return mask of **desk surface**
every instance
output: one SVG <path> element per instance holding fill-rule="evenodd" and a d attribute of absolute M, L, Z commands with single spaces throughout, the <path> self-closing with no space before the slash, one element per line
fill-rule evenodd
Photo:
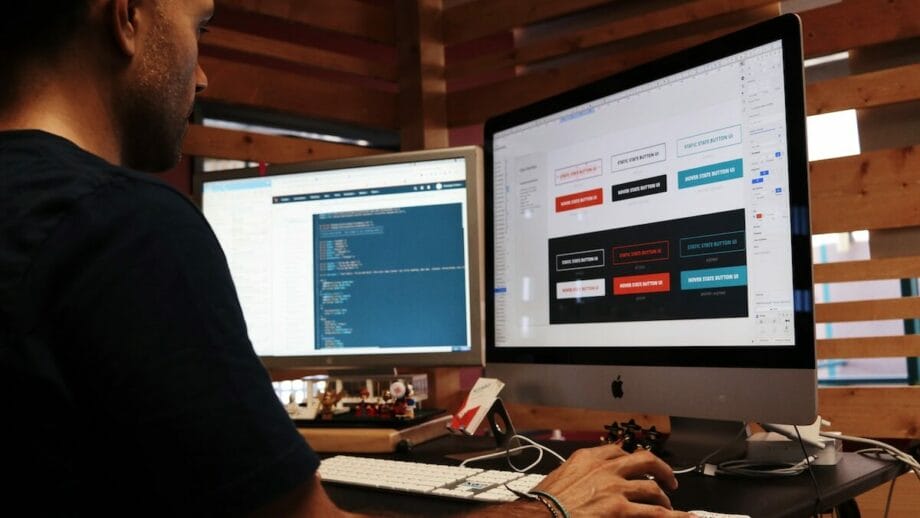
<path fill-rule="evenodd" d="M 812 516 L 815 510 L 816 494 L 811 478 L 806 472 L 796 477 L 761 479 L 718 477 L 709 477 L 693 473 L 678 476 L 680 488 L 670 495 L 675 509 L 690 510 L 698 509 L 725 513 L 746 514 L 755 518 Z M 829 509 L 894 478 L 903 471 L 898 464 L 845 452 L 837 466 L 815 466 L 815 475 L 821 495 L 821 509 Z M 383 512 L 404 513 L 412 509 L 416 515 L 441 516 L 465 512 L 482 504 L 416 495 L 411 495 L 330 484 L 325 484 L 329 496 L 341 507 L 350 511 L 377 514 Z M 444 454 L 485 449 L 491 445 L 483 438 L 461 438 L 450 436 L 416 447 L 412 452 L 375 456 L 418 462 L 453 464 L 457 462 L 445 458 Z M 565 457 L 585 443 L 562 442 L 549 445 Z M 502 460 L 476 462 L 475 467 L 509 470 Z M 536 471 L 547 472 L 553 469 L 557 463 L 546 455 Z M 526 465 L 530 461 L 522 457 L 518 464 Z"/>

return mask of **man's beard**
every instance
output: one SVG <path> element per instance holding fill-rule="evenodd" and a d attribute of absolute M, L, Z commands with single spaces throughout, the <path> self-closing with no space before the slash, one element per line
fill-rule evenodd
<path fill-rule="evenodd" d="M 159 172 L 174 168 L 181 156 L 181 146 L 187 127 L 187 120 L 191 109 L 189 96 L 185 91 L 192 79 L 188 74 L 194 74 L 194 69 L 187 71 L 184 63 L 177 63 L 175 58 L 178 54 L 172 43 L 163 37 L 164 31 L 156 31 L 161 36 L 154 44 L 139 67 L 137 76 L 120 100 L 120 114 L 122 165 L 142 171 Z"/>
<path fill-rule="evenodd" d="M 129 110 L 130 114 L 122 124 L 122 165 L 133 169 L 150 172 L 160 172 L 174 168 L 181 158 L 181 148 L 187 125 L 186 119 L 176 115 L 175 110 L 159 96 L 139 97 L 137 101 Z"/>

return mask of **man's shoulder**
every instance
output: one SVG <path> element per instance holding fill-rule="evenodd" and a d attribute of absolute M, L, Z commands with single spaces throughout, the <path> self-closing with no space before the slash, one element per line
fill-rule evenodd
<path fill-rule="evenodd" d="M 25 273 L 45 251 L 58 251 L 63 247 L 85 243 L 114 243 L 118 235 L 146 232 L 168 232 L 176 223 L 205 231 L 207 226 L 199 212 L 187 197 L 153 175 L 130 170 L 110 164 L 63 139 L 43 132 L 0 132 L 0 257 L 0 300 L 10 294 Z"/>
<path fill-rule="evenodd" d="M 16 132 L 0 132 L 0 182 L 6 195 L 0 194 L 3 211 L 10 218 L 44 216 L 55 218 L 71 210 L 87 198 L 130 195 L 136 208 L 143 209 L 143 202 L 159 204 L 167 203 L 189 208 L 193 206 L 188 198 L 154 175 L 135 171 L 111 164 L 60 137 L 39 131 L 20 131 Z M 104 211 L 105 204 L 99 207 Z"/>

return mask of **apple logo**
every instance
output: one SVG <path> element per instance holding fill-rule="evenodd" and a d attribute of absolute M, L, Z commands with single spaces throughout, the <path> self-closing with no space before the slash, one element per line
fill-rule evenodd
<path fill-rule="evenodd" d="M 623 382 L 619 374 L 616 379 L 612 381 L 611 386 L 611 390 L 614 398 L 621 398 L 624 396 L 623 387 Z"/>

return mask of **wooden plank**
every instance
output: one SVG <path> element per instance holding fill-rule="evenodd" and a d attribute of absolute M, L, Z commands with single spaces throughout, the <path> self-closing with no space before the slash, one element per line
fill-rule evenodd
<path fill-rule="evenodd" d="M 292 62 L 301 65 L 348 73 L 390 81 L 397 81 L 396 65 L 381 60 L 365 59 L 326 50 L 290 43 L 280 40 L 246 33 L 216 26 L 211 26 L 207 38 L 200 43 L 204 49 L 210 47 L 230 50 Z"/>
<path fill-rule="evenodd" d="M 849 435 L 880 438 L 920 438 L 920 386 L 880 387 L 822 387 L 818 389 L 818 405 L 820 415 L 832 422 L 832 429 L 843 431 Z M 613 420 L 624 421 L 633 418 L 644 426 L 654 426 L 663 431 L 671 430 L 667 416 L 643 414 L 626 414 L 576 408 L 547 407 L 506 403 L 513 422 L 518 430 L 559 428 L 565 431 L 578 431 L 597 432 L 598 438 L 604 434 L 604 425 L 609 425 Z"/>
<path fill-rule="evenodd" d="M 319 160 L 380 154 L 387 151 L 372 148 L 290 137 L 268 135 L 197 125 L 191 125 L 185 137 L 182 150 L 182 154 L 205 157 L 271 163 L 287 163 L 308 160 Z"/>
<path fill-rule="evenodd" d="M 250 12 L 263 14 L 304 24 L 309 26 L 389 44 L 395 44 L 394 17 L 392 7 L 382 3 L 371 4 L 357 0 L 217 0 L 217 13 L 224 6 Z"/>
<path fill-rule="evenodd" d="M 728 33 L 778 14 L 778 7 L 772 4 L 767 6 L 733 13 L 708 19 L 698 23 L 681 26 L 679 30 L 673 29 L 618 42 L 591 50 L 592 54 L 554 68 L 547 68 L 508 80 L 453 93 L 448 98 L 448 122 L 451 127 L 465 126 L 481 123 L 491 116 L 511 110 L 585 84 Z"/>
<path fill-rule="evenodd" d="M 803 24 L 804 51 L 807 57 L 815 57 L 860 47 L 906 39 L 920 36 L 920 3 L 915 0 L 847 0 L 842 2 L 800 13 Z"/>
<path fill-rule="evenodd" d="M 365 428 L 301 427 L 297 430 L 315 452 L 327 452 L 386 453 L 396 451 L 402 441 L 407 441 L 412 445 L 417 445 L 445 435 L 449 433 L 447 427 L 451 420 L 452 416 L 443 416 L 400 430 L 379 427 L 371 428 Z"/>
<path fill-rule="evenodd" d="M 657 9 L 635 4 L 611 4 L 607 18 L 599 21 L 593 18 L 590 26 L 576 28 L 562 27 L 558 35 L 540 38 L 530 42 L 523 42 L 515 49 L 489 54 L 451 65 L 447 71 L 447 79 L 454 79 L 532 63 L 645 34 L 737 11 L 770 4 L 776 5 L 776 0 L 743 0 L 732 2 L 721 0 L 701 0 L 695 2 L 661 6 Z"/>
<path fill-rule="evenodd" d="M 819 114 L 853 108 L 867 108 L 920 99 L 920 63 L 880 71 L 829 80 L 809 85 L 806 90 L 807 110 L 809 115 Z"/>
<path fill-rule="evenodd" d="M 856 501 L 861 515 L 867 517 L 876 517 L 887 516 L 887 518 L 916 518 L 918 509 L 920 509 L 920 482 L 914 473 L 910 472 L 898 477 L 893 490 L 890 507 L 887 505 L 890 483 L 883 484 L 868 492 L 856 497 Z"/>
<path fill-rule="evenodd" d="M 814 283 L 842 282 L 875 280 L 913 278 L 920 277 L 920 257 L 899 257 L 893 258 L 814 264 Z"/>
<path fill-rule="evenodd" d="M 910 147 L 869 152 L 856 156 L 811 162 L 810 180 L 812 212 L 812 230 L 815 234 L 866 229 L 896 228 L 920 225 L 920 145 Z"/>
<path fill-rule="evenodd" d="M 823 387 L 819 389 L 818 406 L 820 415 L 832 423 L 831 429 L 844 432 L 848 435 L 879 438 L 920 438 L 920 386 L 884 387 Z"/>
<path fill-rule="evenodd" d="M 545 37 L 530 43 L 525 43 L 509 54 L 510 63 L 501 63 L 500 66 L 512 66 L 528 64 L 595 47 L 613 42 L 710 18 L 769 4 L 776 5 L 776 0 L 738 0 L 731 2 L 724 0 L 700 0 L 695 2 L 664 6 L 657 9 L 645 9 L 638 12 L 632 5 L 630 11 L 591 26 L 569 30 L 555 37 Z"/>
<path fill-rule="evenodd" d="M 904 298 L 870 300 L 847 302 L 832 302 L 815 304 L 815 321 L 819 323 L 834 322 L 866 321 L 899 319 L 920 318 L 920 297 L 902 297 Z"/>
<path fill-rule="evenodd" d="M 614 0 L 567 0 L 563 2 L 556 0 L 474 0 L 446 9 L 443 14 L 444 24 L 444 40 L 447 45 L 469 40 L 564 15 L 588 8 L 612 2 Z"/>
<path fill-rule="evenodd" d="M 399 119 L 401 150 L 415 150 L 447 147 L 449 143 L 446 116 L 446 83 L 444 77 L 444 66 L 445 62 L 441 20 L 442 0 L 397 0 L 397 28 L 401 37 L 398 46 L 400 76 L 399 87 Z"/>
<path fill-rule="evenodd" d="M 910 357 L 920 357 L 920 335 L 904 335 L 900 336 L 825 339 L 817 340 L 817 358 L 822 359 L 853 358 Z"/>
<path fill-rule="evenodd" d="M 505 402 L 506 406 L 514 425 L 518 430 L 561 429 L 565 431 L 596 431 L 599 438 L 605 434 L 604 425 L 610 425 L 613 421 L 624 422 L 632 418 L 646 427 L 654 425 L 659 430 L 670 431 L 670 424 L 667 416 L 648 414 L 631 414 L 581 408 L 551 407 L 511 403 Z"/>
<path fill-rule="evenodd" d="M 362 126 L 393 129 L 397 127 L 396 94 L 362 88 L 351 84 L 331 83 L 302 75 L 202 55 L 199 60 L 209 79 L 209 86 L 200 96 L 201 98 L 231 104 L 245 105 L 297 114 L 308 117 L 345 122 Z"/>

